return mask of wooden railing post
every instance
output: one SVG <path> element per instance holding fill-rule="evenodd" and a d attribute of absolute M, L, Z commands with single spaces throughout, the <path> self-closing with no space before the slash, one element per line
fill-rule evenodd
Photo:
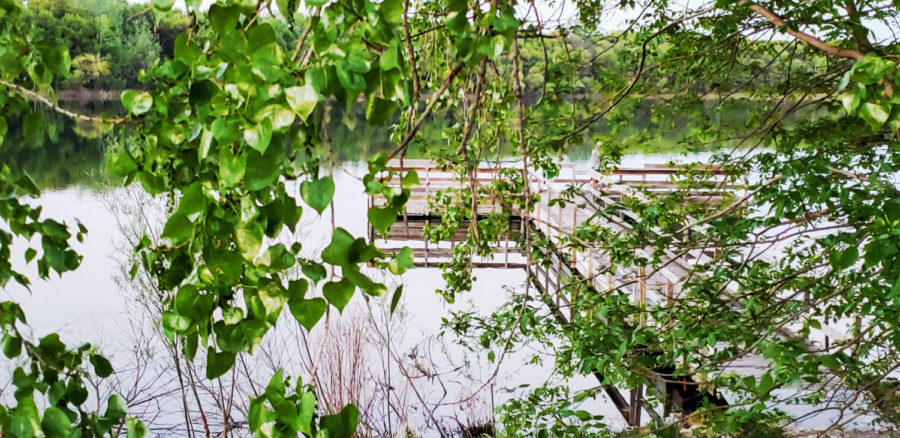
<path fill-rule="evenodd" d="M 540 221 L 542 217 L 542 211 L 543 209 L 541 204 L 544 202 L 543 195 L 543 179 L 538 179 L 538 187 L 537 193 L 539 197 L 539 201 L 536 207 L 536 213 L 535 211 L 536 218 Z M 530 175 L 529 178 L 530 181 Z"/>
<path fill-rule="evenodd" d="M 646 299 L 646 286 L 645 269 L 642 265 L 639 269 L 639 295 L 640 317 L 640 321 L 643 326 L 646 322 L 646 316 L 644 312 L 645 305 Z"/>
<path fill-rule="evenodd" d="M 425 185 L 425 223 L 427 228 L 430 228 L 430 205 L 429 201 L 430 193 L 430 172 L 431 166 L 426 166 Z M 425 252 L 424 250 L 425 267 L 429 267 L 429 240 L 426 235 L 424 227 L 422 234 Z"/>
<path fill-rule="evenodd" d="M 504 258 L 504 267 L 507 268 L 509 267 L 509 232 L 511 232 L 512 231 L 508 231 L 505 237 Z"/>
<path fill-rule="evenodd" d="M 577 211 L 578 209 L 577 204 L 573 203 L 572 226 L 572 231 L 573 237 L 576 233 L 577 227 Z M 573 246 L 571 263 L 573 269 L 577 269 L 577 251 Z"/>

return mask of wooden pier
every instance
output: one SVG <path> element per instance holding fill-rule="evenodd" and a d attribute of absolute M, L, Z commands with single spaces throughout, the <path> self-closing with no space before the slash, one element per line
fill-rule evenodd
<path fill-rule="evenodd" d="M 501 241 L 494 246 L 490 257 L 477 257 L 472 263 L 473 268 L 525 268 L 526 259 L 519 246 L 526 228 L 558 245 L 551 253 L 550 267 L 533 266 L 530 281 L 539 291 L 543 301 L 564 327 L 573 316 L 572 294 L 585 289 L 593 293 L 629 292 L 635 305 L 671 304 L 680 297 L 682 280 L 690 274 L 693 266 L 718 255 L 715 248 L 687 250 L 677 254 L 668 251 L 652 272 L 641 266 L 609 270 L 610 261 L 603 251 L 582 244 L 580 249 L 561 244 L 580 226 L 588 222 L 614 231 L 626 231 L 640 219 L 626 209 L 619 209 L 615 215 L 597 215 L 598 210 L 622 205 L 623 199 L 676 190 L 679 169 L 657 165 L 618 169 L 606 174 L 565 164 L 556 178 L 547 178 L 532 171 L 527 172 L 530 193 L 539 195 L 540 200 L 528 217 L 507 208 L 509 231 Z M 424 229 L 441 224 L 443 211 L 432 200 L 447 193 L 490 185 L 511 171 L 521 172 L 521 166 L 514 162 L 484 163 L 471 174 L 474 178 L 463 180 L 455 173 L 426 160 L 392 160 L 386 170 L 397 173 L 415 170 L 421 183 L 413 188 L 405 209 L 382 240 L 369 225 L 369 237 L 388 253 L 409 245 L 413 248 L 415 266 L 437 267 L 451 259 L 453 248 L 467 237 L 469 222 L 464 222 L 444 240 L 434 243 L 425 238 Z M 684 384 L 662 384 L 653 389 L 666 398 L 665 415 L 673 410 L 687 414 L 703 400 L 716 404 L 726 403 L 720 394 L 702 393 L 690 376 L 672 376 L 670 370 L 659 369 L 660 381 L 678 381 Z M 642 388 L 633 389 L 627 400 L 616 387 L 607 384 L 604 389 L 630 426 L 640 425 L 642 410 L 655 419 L 660 417 L 645 400 Z M 687 199 L 696 202 L 718 202 L 733 196 L 743 188 L 730 184 L 721 173 L 712 171 L 706 187 L 691 190 Z M 766 367 L 766 362 L 760 357 L 750 357 L 723 370 L 747 375 L 758 374 Z M 478 199 L 476 208 L 479 219 L 504 212 L 504 201 L 485 196 Z M 563 192 L 575 186 L 580 195 L 563 203 L 551 201 L 566 198 Z M 652 248 L 636 248 L 636 256 L 651 258 Z M 379 206 L 385 203 L 384 197 L 369 198 L 369 205 Z M 823 327 L 826 336 L 841 336 L 837 331 Z M 400 177 L 396 176 L 385 183 L 400 186 Z M 649 322 L 638 316 L 633 324 L 645 324 Z"/>

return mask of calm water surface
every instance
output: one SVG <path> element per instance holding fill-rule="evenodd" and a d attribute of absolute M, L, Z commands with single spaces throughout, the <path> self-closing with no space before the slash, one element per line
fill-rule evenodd
<path fill-rule="evenodd" d="M 525 271 L 514 269 L 476 269 L 473 289 L 451 306 L 434 291 L 444 286 L 440 270 L 418 268 L 400 277 L 383 278 L 391 290 L 400 283 L 405 287 L 398 314 L 388 319 L 386 309 L 391 296 L 365 302 L 358 292 L 343 316 L 332 310 L 330 333 L 321 324 L 307 337 L 300 333 L 286 310 L 278 330 L 267 337 L 247 371 L 243 386 L 265 381 L 276 366 L 295 376 L 309 376 L 309 354 L 303 350 L 312 344 L 314 357 L 327 357 L 348 334 L 363 333 L 361 347 L 369 380 L 361 385 L 373 400 L 371 409 L 376 411 L 380 394 L 392 392 L 397 402 L 410 405 L 407 421 L 412 429 L 422 429 L 429 421 L 421 399 L 434 408 L 433 414 L 450 426 L 457 420 L 476 422 L 490 419 L 490 409 L 525 389 L 508 392 L 502 389 L 544 383 L 552 374 L 552 356 L 539 346 L 527 347 L 506 356 L 500 367 L 486 359 L 488 350 L 468 348 L 451 333 L 444 333 L 441 320 L 465 309 L 486 317 L 524 287 Z M 5 150 L 0 159 L 13 167 L 28 170 L 46 188 L 38 203 L 44 206 L 44 215 L 73 225 L 79 221 L 88 228 L 87 240 L 74 246 L 85 259 L 76 271 L 46 280 L 35 280 L 30 292 L 21 287 L 9 286 L 2 292 L 23 304 L 34 337 L 57 331 L 70 346 L 89 341 L 98 345 L 120 371 L 117 392 L 126 388 L 158 386 L 171 389 L 174 379 L 163 336 L 155 330 L 157 314 L 146 304 L 153 301 L 152 292 L 122 280 L 130 265 L 128 258 L 135 232 L 159 230 L 165 201 L 151 199 L 136 188 L 110 187 L 102 182 L 103 145 L 111 138 L 108 133 L 79 129 L 69 122 L 61 122 L 36 146 Z M 386 132 L 358 131 L 349 128 L 337 131 L 333 142 L 344 145 L 339 153 L 345 164 L 335 171 L 336 190 L 334 205 L 335 226 L 343 227 L 356 236 L 366 236 L 366 196 L 359 178 L 366 172 L 363 163 L 346 161 L 347 156 L 361 157 L 391 146 L 372 142 L 372 138 L 388 138 Z M 183 421 L 180 395 L 174 391 L 132 408 L 132 414 L 143 416 L 157 434 L 179 436 L 178 424 Z M 306 255 L 314 256 L 327 244 L 332 224 L 330 210 L 321 217 L 307 207 L 297 234 L 282 236 L 285 240 L 302 242 Z M 624 166 L 706 159 L 708 154 L 680 154 L 628 155 L 623 161 Z M 606 397 L 585 402 L 582 408 L 606 416 L 613 428 L 624 428 L 624 422 Z M 160 377 L 138 386 L 134 371 L 136 360 L 152 365 Z M 578 378 L 568 383 L 574 391 L 597 386 L 593 378 Z M 401 358 L 407 373 L 418 377 L 405 379 L 396 359 Z M 546 364 L 527 364 L 535 355 L 548 359 Z M 582 162 L 590 153 L 577 150 L 573 158 Z M 14 254 L 14 266 L 23 270 L 20 252 Z M 495 385 L 482 385 L 496 372 Z M 25 271 L 37 279 L 34 266 Z M 234 415 L 240 418 L 239 404 Z"/>

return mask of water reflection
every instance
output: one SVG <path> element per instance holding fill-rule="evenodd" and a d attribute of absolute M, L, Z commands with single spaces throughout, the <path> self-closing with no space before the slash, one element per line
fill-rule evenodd
<path fill-rule="evenodd" d="M 103 164 L 106 150 L 110 144 L 118 140 L 120 128 L 75 121 L 51 111 L 45 111 L 7 121 L 10 129 L 0 144 L 0 162 L 15 170 L 27 171 L 43 189 L 55 189 L 76 186 L 98 189 L 111 182 L 105 173 Z M 365 122 L 365 105 L 359 104 L 347 112 L 338 105 L 331 105 L 328 110 L 328 131 L 334 146 L 334 158 L 339 163 L 369 158 L 379 152 L 389 152 L 397 146 L 391 139 L 392 124 L 373 126 Z M 624 141 L 636 135 L 664 128 L 651 122 L 649 103 L 635 110 L 635 119 L 627 126 L 611 126 L 602 120 L 568 148 L 563 160 L 581 162 L 588 160 L 595 143 L 595 136 L 613 134 Z M 421 128 L 416 141 L 409 145 L 407 158 L 424 158 L 426 146 L 431 154 L 454 154 L 458 146 L 448 144 L 443 131 L 456 123 L 453 113 L 443 112 L 432 115 Z M 87 102 L 70 109 L 86 114 L 118 116 L 123 112 L 122 106 L 114 102 L 91 103 Z M 678 149 L 675 135 L 668 135 L 652 148 L 653 153 Z M 515 154 L 514 147 L 501 139 L 496 154 L 503 155 Z"/>
<path fill-rule="evenodd" d="M 399 278 L 382 278 L 392 291 L 402 280 L 404 289 L 399 312 L 392 316 L 387 310 L 390 298 L 364 301 L 359 293 L 342 316 L 331 308 L 328 324 L 321 324 L 307 335 L 285 311 L 278 329 L 268 335 L 253 356 L 242 356 L 233 373 L 213 382 L 204 379 L 202 352 L 193 363 L 158 330 L 161 294 L 150 277 L 139 270 L 133 281 L 129 272 L 135 261 L 130 248 L 142 235 L 159 236 L 167 199 L 150 197 L 136 187 L 114 187 L 102 172 L 106 146 L 117 139 L 115 130 L 93 125 L 81 125 L 51 113 L 10 122 L 10 132 L 0 148 L 0 163 L 29 172 L 46 191 L 40 200 L 46 215 L 71 224 L 80 220 L 89 230 L 88 239 L 74 248 L 85 257 L 81 268 L 62 277 L 34 283 L 31 293 L 11 286 L 3 291 L 24 305 L 35 338 L 57 330 L 67 343 L 96 342 L 119 372 L 96 388 L 98 401 L 111 391 L 120 392 L 155 434 L 167 437 L 246 428 L 247 399 L 259 393 L 276 368 L 283 368 L 287 374 L 315 382 L 322 405 L 330 410 L 352 401 L 361 406 L 361 436 L 384 436 L 408 429 L 420 436 L 450 435 L 461 427 L 492 421 L 493 408 L 522 393 L 521 384 L 539 384 L 552 378 L 553 353 L 536 344 L 511 353 L 499 365 L 488 360 L 487 350 L 476 343 L 444 334 L 442 319 L 462 310 L 482 318 L 520 294 L 526 276 L 522 269 L 477 269 L 472 293 L 450 306 L 434 291 L 445 286 L 437 269 L 416 269 Z M 282 239 L 302 242 L 307 257 L 314 257 L 324 246 L 334 224 L 362 237 L 366 232 L 366 198 L 359 180 L 365 170 L 359 159 L 394 147 L 388 127 L 356 123 L 361 114 L 348 114 L 332 107 L 328 123 L 337 161 L 345 163 L 336 173 L 335 224 L 327 211 L 323 218 L 307 208 L 297 234 L 282 235 Z M 454 121 L 440 114 L 428 122 L 421 133 L 425 144 L 442 144 L 442 128 Z M 625 426 L 610 401 L 586 400 L 584 408 L 607 416 L 613 428 Z M 573 390 L 596 386 L 596 381 L 586 378 L 567 382 Z M 571 152 L 573 160 L 587 158 L 590 147 L 586 145 Z M 412 158 L 423 155 L 414 145 L 408 156 Z"/>
<path fill-rule="evenodd" d="M 81 268 L 60 278 L 35 282 L 30 293 L 14 287 L 4 291 L 23 303 L 35 337 L 59 330 L 66 342 L 97 342 L 119 372 L 98 388 L 98 393 L 119 392 L 133 405 L 132 413 L 142 417 L 154 433 L 164 436 L 186 436 L 188 426 L 201 435 L 207 426 L 214 434 L 226 427 L 243 428 L 248 398 L 262 390 L 275 368 L 284 368 L 287 374 L 316 382 L 322 405 L 333 409 L 351 400 L 362 406 L 361 436 L 383 436 L 408 428 L 421 436 L 434 436 L 458 430 L 460 424 L 490 420 L 492 408 L 514 395 L 501 389 L 549 379 L 551 367 L 525 364 L 537 351 L 513 352 L 500 367 L 486 360 L 486 351 L 442 333 L 441 319 L 463 310 L 484 316 L 509 300 L 524 281 L 523 270 L 478 270 L 473 295 L 451 306 L 433 291 L 443 285 L 437 269 L 416 269 L 403 276 L 404 292 L 399 311 L 392 318 L 388 310 L 390 298 L 364 301 L 359 293 L 342 316 L 332 308 L 328 324 L 322 324 L 306 335 L 286 311 L 277 329 L 266 337 L 253 356 L 242 357 L 233 373 L 213 382 L 204 379 L 202 354 L 193 362 L 185 361 L 182 354 L 158 330 L 160 292 L 140 269 L 134 282 L 128 273 L 134 261 L 130 249 L 136 237 L 159 235 L 166 204 L 164 198 L 151 198 L 136 187 L 90 190 L 74 187 L 46 192 L 41 201 L 47 215 L 72 223 L 77 217 L 90 231 L 87 240 L 76 248 L 85 258 Z M 335 173 L 337 191 L 335 207 L 336 224 L 359 236 L 366 232 L 365 216 L 357 213 L 366 206 L 366 197 L 358 180 L 364 167 L 356 162 Z M 315 255 L 324 247 L 332 225 L 328 211 L 321 217 L 307 208 L 296 234 L 283 234 L 282 239 L 303 242 L 306 257 Z M 400 283 L 398 278 L 383 278 L 391 290 Z M 497 371 L 496 385 L 483 386 Z"/>

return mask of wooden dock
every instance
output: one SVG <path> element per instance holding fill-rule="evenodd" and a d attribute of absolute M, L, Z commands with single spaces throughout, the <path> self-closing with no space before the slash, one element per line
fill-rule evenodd
<path fill-rule="evenodd" d="M 510 230 L 521 233 L 526 222 L 549 239 L 559 241 L 587 222 L 601 225 L 614 231 L 624 231 L 639 219 L 628 211 L 622 210 L 617 217 L 601 217 L 596 214 L 597 210 L 618 204 L 628 196 L 645 196 L 646 192 L 661 192 L 673 190 L 676 183 L 671 177 L 677 173 L 678 169 L 653 165 L 641 168 L 625 168 L 606 174 L 566 164 L 557 178 L 545 178 L 533 173 L 528 176 L 532 194 L 540 194 L 540 203 L 535 206 L 533 217 L 523 218 L 513 212 L 510 216 Z M 693 250 L 681 256 L 670 254 L 671 260 L 664 260 L 666 266 L 647 274 L 640 269 L 620 269 L 614 274 L 597 274 L 610 265 L 603 252 L 591 248 L 576 250 L 559 248 L 565 252 L 566 265 L 585 279 L 598 291 L 612 291 L 625 287 L 633 290 L 635 302 L 656 303 L 673 297 L 678 291 L 678 283 L 690 270 L 692 265 L 713 254 L 709 251 Z M 404 160 L 403 171 L 416 170 L 421 184 L 413 188 L 405 210 L 388 232 L 384 248 L 390 250 L 388 242 L 407 244 L 411 241 L 422 242 L 424 228 L 440 224 L 442 211 L 431 202 L 435 196 L 454 190 L 467 189 L 469 182 L 463 183 L 455 173 L 440 168 L 433 162 L 425 160 Z M 446 257 L 446 249 L 465 239 L 468 223 L 464 223 L 449 240 L 421 248 L 422 266 L 431 266 Z M 501 169 L 516 169 L 516 163 L 500 163 L 479 167 L 474 173 L 476 185 L 486 187 L 502 177 Z M 690 196 L 698 202 L 715 202 L 731 193 L 732 186 L 725 186 L 724 181 L 719 188 L 693 192 Z M 479 217 L 504 212 L 503 199 L 484 198 L 479 200 L 477 210 Z M 496 249 L 507 261 L 511 252 L 519 252 L 516 236 L 508 236 Z M 562 192 L 572 185 L 579 188 L 583 198 L 555 205 L 551 200 L 563 198 Z M 398 171 L 402 168 L 398 160 L 388 163 L 388 170 Z M 380 197 L 372 197 L 370 205 L 383 205 L 385 201 Z M 495 263 L 495 260 L 477 260 L 474 267 Z M 375 231 L 369 226 L 369 238 L 376 241 Z M 649 255 L 649 250 L 639 250 L 637 255 Z M 393 184 L 400 184 L 396 177 Z"/>
<path fill-rule="evenodd" d="M 556 244 L 549 267 L 533 265 L 530 280 L 561 325 L 566 326 L 573 316 L 572 295 L 586 289 L 599 294 L 627 291 L 636 306 L 674 303 L 679 297 L 683 280 L 691 274 L 693 265 L 705 262 L 718 255 L 715 248 L 686 250 L 679 253 L 666 252 L 652 270 L 639 266 L 609 270 L 611 263 L 605 252 L 589 245 L 568 245 L 564 244 L 582 224 L 598 225 L 613 231 L 628 231 L 639 219 L 635 214 L 623 208 L 602 216 L 598 211 L 611 211 L 621 206 L 623 200 L 667 193 L 679 188 L 680 169 L 658 165 L 619 169 L 606 173 L 564 164 L 559 175 L 550 179 L 529 170 L 528 181 L 530 192 L 541 196 L 530 215 L 510 210 L 508 201 L 480 194 L 476 206 L 478 220 L 498 214 L 508 221 L 509 231 L 487 257 L 478 257 L 471 262 L 473 268 L 525 268 L 527 263 L 520 246 L 526 228 Z M 369 225 L 369 237 L 385 251 L 392 252 L 406 246 L 413 247 L 415 266 L 436 267 L 450 260 L 455 245 L 466 239 L 470 222 L 464 222 L 444 240 L 436 242 L 426 239 L 424 230 L 441 224 L 443 211 L 437 199 L 473 189 L 488 194 L 488 187 L 514 172 L 521 174 L 521 165 L 515 162 L 483 163 L 466 179 L 427 160 L 392 160 L 386 169 L 396 175 L 383 183 L 400 186 L 400 172 L 415 170 L 421 183 L 413 188 L 405 209 L 382 240 Z M 664 381 L 678 381 L 683 383 L 657 385 L 656 391 L 666 398 L 665 414 L 673 410 L 688 413 L 703 400 L 717 404 L 726 403 L 720 394 L 701 393 L 691 376 L 672 376 L 670 370 L 657 370 Z M 642 388 L 633 389 L 627 401 L 617 388 L 608 385 L 603 388 L 631 426 L 640 425 L 642 410 L 655 419 L 660 417 L 645 400 Z M 693 202 L 720 202 L 732 197 L 743 188 L 730 183 L 722 173 L 710 169 L 706 185 L 698 189 L 694 186 L 686 198 Z M 767 365 L 762 358 L 748 357 L 735 366 L 722 371 L 750 375 L 759 374 Z M 636 248 L 635 256 L 651 258 L 652 248 Z M 370 206 L 384 205 L 384 198 L 376 196 L 369 199 Z M 841 336 L 837 331 L 823 326 L 826 336 Z M 638 315 L 633 324 L 651 324 Z M 578 197 L 566 196 L 574 188 L 578 193 Z"/>

